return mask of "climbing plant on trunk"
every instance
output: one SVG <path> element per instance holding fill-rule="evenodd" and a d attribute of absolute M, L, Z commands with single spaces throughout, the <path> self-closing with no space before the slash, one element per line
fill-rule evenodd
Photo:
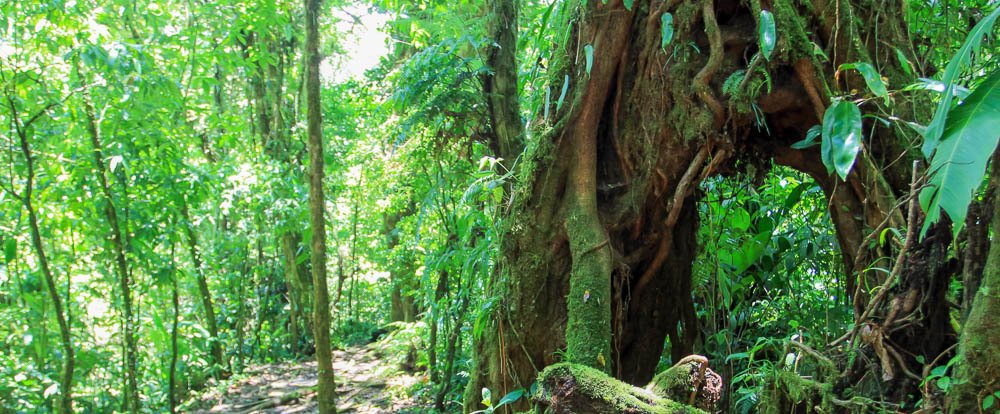
<path fill-rule="evenodd" d="M 879 27 L 879 38 L 900 46 L 911 42 L 901 0 L 878 6 L 894 13 L 875 13 L 867 3 L 842 0 L 812 4 L 758 1 L 743 3 L 729 0 L 595 1 L 560 3 L 551 16 L 561 36 L 547 60 L 547 92 L 535 93 L 539 122 L 522 157 L 505 220 L 506 228 L 498 270 L 491 283 L 492 298 L 476 330 L 482 332 L 475 342 L 476 366 L 466 392 L 466 409 L 476 409 L 482 387 L 498 395 L 529 386 L 541 368 L 563 359 L 606 370 L 628 383 L 645 384 L 652 376 L 667 336 L 676 359 L 690 353 L 699 331 L 691 296 L 691 266 L 696 254 L 698 184 L 710 175 L 768 170 L 774 161 L 811 174 L 825 190 L 847 267 L 861 327 L 901 310 L 920 316 L 917 322 L 898 331 L 881 330 L 854 343 L 856 353 L 885 352 L 883 337 L 902 345 L 893 352 L 914 357 L 879 361 L 895 374 L 884 378 L 896 399 L 914 398 L 917 382 L 905 374 L 946 350 L 954 340 L 940 319 L 947 316 L 944 282 L 952 272 L 943 257 L 951 240 L 944 224 L 930 233 L 941 235 L 903 246 L 873 246 L 870 239 L 889 226 L 903 229 L 922 224 L 922 213 L 910 214 L 911 161 L 924 159 L 910 148 L 917 134 L 899 126 L 864 122 L 864 147 L 849 166 L 827 170 L 819 147 L 797 146 L 812 126 L 821 124 L 835 97 L 862 99 L 862 113 L 883 111 L 923 123 L 929 115 L 921 95 L 887 104 L 870 97 L 864 76 L 848 65 L 860 62 L 876 66 L 891 85 L 902 86 L 912 79 L 903 68 L 914 56 L 858 41 Z M 868 289 L 886 283 L 886 276 L 870 270 L 873 266 L 894 266 L 899 249 L 907 251 L 897 279 L 885 288 L 893 294 L 874 301 Z M 914 289 L 931 293 L 901 309 L 896 309 Z M 853 16 L 876 15 L 877 25 L 863 24 Z"/>

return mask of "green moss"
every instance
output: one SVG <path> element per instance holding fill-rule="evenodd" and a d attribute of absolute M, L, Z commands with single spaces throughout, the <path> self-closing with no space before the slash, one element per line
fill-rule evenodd
<path fill-rule="evenodd" d="M 664 398 L 668 398 L 682 396 L 686 394 L 690 394 L 691 389 L 690 378 L 690 367 L 687 363 L 680 365 L 676 365 L 655 376 L 647 388 L 656 395 Z"/>
<path fill-rule="evenodd" d="M 833 396 L 832 385 L 804 378 L 795 372 L 781 369 L 777 369 L 772 372 L 768 385 L 761 396 L 759 407 L 764 414 L 777 414 L 795 411 L 802 407 L 805 411 L 798 410 L 797 412 L 811 413 L 816 412 L 834 412 L 832 401 Z"/>
<path fill-rule="evenodd" d="M 581 365 L 569 363 L 560 363 L 548 367 L 539 375 L 538 382 L 542 386 L 541 395 L 535 396 L 539 403 L 545 403 L 553 398 L 563 397 L 580 399 L 581 394 L 588 399 L 596 402 L 592 405 L 607 413 L 640 413 L 655 414 L 704 413 L 704 411 L 665 398 L 661 398 L 646 390 L 629 385 L 613 378 L 598 370 Z M 572 390 L 560 389 L 558 387 L 572 387 Z"/>
<path fill-rule="evenodd" d="M 573 261 L 569 294 L 567 301 L 568 318 L 566 330 L 567 353 L 570 361 L 590 366 L 610 373 L 611 329 L 611 288 L 610 284 L 611 260 L 608 248 L 599 246 L 607 243 L 607 236 L 601 227 L 593 225 L 591 216 L 584 213 L 580 207 L 570 211 L 567 217 L 567 224 L 573 257 Z"/>
<path fill-rule="evenodd" d="M 783 48 L 778 48 L 790 63 L 802 58 L 811 59 L 813 52 L 813 44 L 806 29 L 808 26 L 806 21 L 797 11 L 796 7 L 790 2 L 793 0 L 780 0 L 773 3 L 773 13 L 775 17 L 776 28 L 779 33 L 779 42 L 784 43 Z"/>

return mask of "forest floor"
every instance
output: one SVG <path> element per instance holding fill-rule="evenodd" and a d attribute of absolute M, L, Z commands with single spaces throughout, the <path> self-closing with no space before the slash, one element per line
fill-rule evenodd
<path fill-rule="evenodd" d="M 247 368 L 239 378 L 228 383 L 227 387 L 218 387 L 203 394 L 191 407 L 189 412 L 198 414 L 229 413 L 249 414 L 254 413 L 270 413 L 293 414 L 318 412 L 315 396 L 315 387 L 317 383 L 316 362 L 312 360 L 253 366 Z M 371 344 L 334 351 L 334 367 L 337 385 L 337 413 L 375 414 L 382 413 L 414 413 L 425 412 L 424 405 L 408 397 L 406 391 L 425 379 L 423 375 L 403 372 L 383 354 L 378 342 Z"/>

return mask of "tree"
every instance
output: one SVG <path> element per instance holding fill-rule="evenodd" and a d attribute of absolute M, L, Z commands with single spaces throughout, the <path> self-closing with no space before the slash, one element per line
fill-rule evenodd
<path fill-rule="evenodd" d="M 59 382 L 60 388 L 60 396 L 57 412 L 64 413 L 73 413 L 72 400 L 73 377 L 75 366 L 75 351 L 73 346 L 71 326 L 56 284 L 56 279 L 51 268 L 41 234 L 37 210 L 33 202 L 36 170 L 35 164 L 36 160 L 29 138 L 34 128 L 33 123 L 46 116 L 48 111 L 55 104 L 45 107 L 24 121 L 10 91 L 5 90 L 4 94 L 10 111 L 9 118 L 18 142 L 20 151 L 25 163 L 25 175 L 23 189 L 19 192 L 13 188 L 13 184 L 3 190 L 9 193 L 22 204 L 28 215 L 31 244 L 37 258 L 37 262 L 44 277 L 46 289 L 55 309 L 55 316 L 58 324 L 63 356 L 63 366 Z M 70 300 L 67 290 L 67 301 Z"/>
<path fill-rule="evenodd" d="M 314 292 L 314 335 L 319 375 L 317 397 L 321 414 L 336 413 L 335 384 L 332 363 L 330 332 L 330 307 L 326 268 L 325 205 L 323 189 L 324 164 L 319 67 L 320 62 L 319 47 L 319 16 L 320 0 L 305 0 L 306 32 L 305 59 L 307 106 L 307 127 L 309 154 L 309 197 L 311 234 L 311 258 Z"/>
<path fill-rule="evenodd" d="M 945 281 L 953 271 L 944 258 L 951 237 L 946 223 L 932 228 L 927 238 L 903 246 L 897 279 L 869 270 L 878 258 L 898 253 L 870 247 L 870 239 L 889 224 L 898 229 L 920 227 L 923 215 L 907 209 L 911 188 L 910 161 L 923 158 L 908 149 L 917 134 L 895 126 L 865 125 L 865 147 L 840 176 L 826 166 L 818 148 L 796 146 L 839 100 L 866 96 L 865 79 L 840 67 L 858 61 L 876 66 L 892 86 L 907 84 L 906 61 L 918 58 L 857 40 L 869 38 L 878 26 L 880 42 L 906 46 L 910 40 L 901 0 L 878 5 L 895 13 L 873 13 L 867 3 L 841 0 L 811 4 L 717 1 L 593 1 L 564 4 L 552 16 L 569 26 L 548 63 L 551 100 L 538 105 L 538 112 L 553 113 L 551 121 L 533 126 L 538 136 L 525 150 L 505 220 L 507 232 L 491 293 L 497 304 L 489 309 L 491 322 L 475 345 L 476 367 L 466 393 L 466 410 L 475 409 L 484 386 L 498 395 L 531 385 L 540 369 L 562 358 L 610 372 L 628 383 L 645 384 L 652 376 L 665 340 L 669 336 L 675 358 L 690 353 L 699 331 L 691 296 L 691 267 L 696 251 L 698 185 L 706 176 L 769 169 L 773 161 L 811 174 L 826 193 L 847 267 L 858 311 L 857 331 L 904 311 L 917 321 L 893 332 L 880 325 L 873 335 L 851 341 L 858 351 L 912 356 L 879 360 L 897 401 L 915 397 L 917 381 L 906 374 L 945 351 L 953 340 L 946 323 Z M 900 114 L 922 122 L 928 115 L 919 96 L 887 105 L 866 97 L 863 110 Z M 876 14 L 877 24 L 864 24 L 850 16 Z M 931 292 L 919 301 L 904 302 L 913 291 Z M 867 288 L 887 284 L 884 295 L 869 295 Z M 901 348 L 887 351 L 884 338 L 889 338 Z M 856 380 L 862 369 L 852 369 L 847 377 Z M 493 115 L 494 131 L 505 120 Z"/>
<path fill-rule="evenodd" d="M 949 396 L 948 410 L 952 413 L 976 412 L 994 405 L 998 397 L 995 393 L 1000 391 L 999 375 L 1000 371 L 1000 357 L 997 352 L 1000 335 L 1000 324 L 995 316 L 1000 309 L 1000 239 L 997 235 L 1000 230 L 1000 185 L 1000 151 L 993 156 L 993 168 L 990 180 L 993 203 L 992 209 L 993 215 L 992 226 L 994 235 L 982 275 L 982 282 L 978 289 L 969 315 L 963 327 L 959 344 L 960 361 L 958 367 L 956 384 Z"/>

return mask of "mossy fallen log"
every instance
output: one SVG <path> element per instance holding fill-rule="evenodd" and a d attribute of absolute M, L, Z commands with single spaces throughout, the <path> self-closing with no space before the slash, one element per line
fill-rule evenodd
<path fill-rule="evenodd" d="M 613 378 L 598 370 L 581 365 L 569 363 L 559 363 L 548 367 L 538 376 L 539 391 L 534 397 L 538 412 L 556 414 L 581 413 L 606 414 L 706 414 L 701 409 L 659 396 L 651 390 L 635 387 Z"/>

